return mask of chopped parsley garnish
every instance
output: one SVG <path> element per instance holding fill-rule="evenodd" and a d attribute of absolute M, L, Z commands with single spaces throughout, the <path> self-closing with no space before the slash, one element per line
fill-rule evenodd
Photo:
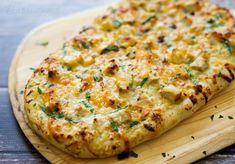
<path fill-rule="evenodd" d="M 109 113 L 115 113 L 123 109 L 127 108 L 127 106 L 121 107 L 122 106 L 117 106 L 117 109 Z"/>
<path fill-rule="evenodd" d="M 112 22 L 115 27 L 120 27 L 122 24 L 122 22 L 117 19 L 113 19 Z"/>
<path fill-rule="evenodd" d="M 191 74 L 191 70 L 187 67 L 185 67 L 185 71 L 189 74 L 189 78 L 194 85 L 198 85 L 199 83 L 197 79 L 196 80 L 193 74 Z"/>
<path fill-rule="evenodd" d="M 77 74 L 77 75 L 74 76 L 78 79 L 82 79 L 82 77 L 81 76 Z"/>
<path fill-rule="evenodd" d="M 94 110 L 90 105 L 89 103 L 85 101 L 81 101 L 81 102 L 84 106 L 85 108 L 89 109 L 89 110 L 92 114 L 94 111 Z"/>
<path fill-rule="evenodd" d="M 85 108 L 90 108 L 90 106 L 87 102 L 83 101 L 80 102 L 84 105 Z"/>
<path fill-rule="evenodd" d="M 87 69 L 83 71 L 82 74 L 85 74 L 89 71 Z"/>
<path fill-rule="evenodd" d="M 103 78 L 99 75 L 94 75 L 94 77 L 93 78 L 95 82 L 100 82 L 102 79 Z"/>
<path fill-rule="evenodd" d="M 180 76 L 182 75 L 179 73 L 177 73 L 172 77 L 169 79 L 174 80 L 176 79 Z"/>
<path fill-rule="evenodd" d="M 86 92 L 86 99 L 89 101 L 91 97 L 91 96 L 90 92 Z"/>
<path fill-rule="evenodd" d="M 145 78 L 140 82 L 139 86 L 143 87 L 143 86 L 146 82 L 148 79 L 149 78 Z"/>
<path fill-rule="evenodd" d="M 137 125 L 138 124 L 140 123 L 138 121 L 134 121 L 130 123 L 130 128 L 131 128 Z"/>
<path fill-rule="evenodd" d="M 162 156 L 165 158 L 166 157 L 166 153 L 162 153 Z"/>
<path fill-rule="evenodd" d="M 25 92 L 22 90 L 21 89 L 20 94 L 23 94 Z"/>
<path fill-rule="evenodd" d="M 52 112 L 45 107 L 46 106 L 40 105 L 39 104 L 40 109 L 48 116 L 52 117 L 53 118 L 58 118 L 59 119 L 64 117 L 64 113 L 62 112 L 58 112 L 58 110 L 56 110 L 53 112 Z"/>
<path fill-rule="evenodd" d="M 191 80 L 194 85 L 198 85 L 199 83 L 196 79 L 192 78 L 191 79 Z"/>
<path fill-rule="evenodd" d="M 124 56 L 128 57 L 130 54 L 130 52 L 129 52 Z"/>
<path fill-rule="evenodd" d="M 43 93 L 41 89 L 38 87 L 37 90 L 38 93 L 41 94 Z"/>
<path fill-rule="evenodd" d="M 132 150 L 130 152 L 130 156 L 136 158 L 138 158 L 138 154 L 136 153 Z"/>
<path fill-rule="evenodd" d="M 116 52 L 119 51 L 119 47 L 115 45 L 110 45 L 108 46 L 101 51 L 101 54 L 104 54 L 112 51 Z"/>
<path fill-rule="evenodd" d="M 34 71 L 35 69 L 36 68 L 30 67 L 29 69 Z"/>
<path fill-rule="evenodd" d="M 214 115 L 211 115 L 210 118 L 212 122 L 214 118 Z"/>
<path fill-rule="evenodd" d="M 117 124 L 113 121 L 110 122 L 110 123 L 113 130 L 117 132 L 118 132 L 119 129 L 118 128 Z"/>
<path fill-rule="evenodd" d="M 76 119 L 72 119 L 72 117 L 70 116 L 66 116 L 65 119 L 66 120 L 73 123 L 77 123 L 82 122 L 80 120 Z"/>
<path fill-rule="evenodd" d="M 67 116 L 66 115 L 65 120 L 70 121 L 72 121 L 72 117 L 71 116 Z"/>
<path fill-rule="evenodd" d="M 39 42 L 36 44 L 44 47 L 48 46 L 49 42 L 48 41 L 42 41 L 44 42 Z"/>
<path fill-rule="evenodd" d="M 142 22 L 142 26 L 143 25 L 147 23 L 153 19 L 157 17 L 154 15 L 147 18 L 147 19 Z"/>
<path fill-rule="evenodd" d="M 89 49 L 89 45 L 84 41 L 80 40 L 80 41 L 82 48 L 87 49 Z"/>
<path fill-rule="evenodd" d="M 225 39 L 221 42 L 226 49 L 227 49 L 230 54 L 232 54 L 232 53 L 235 49 L 235 45 L 230 44 L 228 40 L 226 39 Z"/>
<path fill-rule="evenodd" d="M 160 89 L 163 89 L 165 86 L 162 84 L 160 84 Z"/>
<path fill-rule="evenodd" d="M 231 116 L 228 116 L 228 119 L 235 119 Z"/>
<path fill-rule="evenodd" d="M 55 115 L 54 116 L 59 119 L 59 118 L 63 118 L 64 116 L 64 112 L 61 112 Z"/>

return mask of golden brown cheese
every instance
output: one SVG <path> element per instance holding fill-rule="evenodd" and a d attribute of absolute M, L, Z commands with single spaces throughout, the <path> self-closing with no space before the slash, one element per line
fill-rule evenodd
<path fill-rule="evenodd" d="M 60 49 L 46 58 L 34 72 L 26 87 L 25 96 L 25 108 L 32 128 L 40 135 L 51 143 L 77 157 L 86 158 L 102 158 L 129 151 L 132 147 L 145 141 L 156 137 L 191 115 L 214 95 L 234 80 L 235 64 L 235 44 L 234 19 L 227 9 L 209 3 L 205 0 L 178 1 L 174 0 L 125 0 L 116 7 L 109 8 L 105 14 L 96 18 L 93 24 L 84 28 L 78 35 L 69 41 Z"/>

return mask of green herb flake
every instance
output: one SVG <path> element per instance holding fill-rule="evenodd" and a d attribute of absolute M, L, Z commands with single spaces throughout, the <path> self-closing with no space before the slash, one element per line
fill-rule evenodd
<path fill-rule="evenodd" d="M 49 111 L 45 106 L 41 105 L 39 105 L 40 109 L 48 116 L 50 116 L 50 117 L 59 119 L 64 117 L 64 112 L 57 112 L 60 110 L 56 108 L 54 111 L 54 112 Z"/>
<path fill-rule="evenodd" d="M 235 119 L 231 116 L 228 116 L 228 119 Z"/>
<path fill-rule="evenodd" d="M 90 108 L 90 106 L 87 102 L 83 101 L 80 102 L 84 105 L 85 108 Z"/>
<path fill-rule="evenodd" d="M 118 128 L 117 124 L 113 121 L 110 122 L 110 123 L 113 130 L 117 132 L 118 132 L 119 129 Z"/>
<path fill-rule="evenodd" d="M 166 153 L 162 153 L 162 156 L 165 158 L 166 157 Z"/>
<path fill-rule="evenodd" d="M 24 92 L 22 89 L 20 92 L 21 95 L 25 93 Z"/>
<path fill-rule="evenodd" d="M 99 75 L 94 75 L 94 77 L 93 78 L 95 82 L 100 82 L 102 79 L 103 78 Z"/>
<path fill-rule="evenodd" d="M 147 23 L 153 19 L 157 17 L 154 15 L 147 18 L 147 19 L 142 22 L 142 26 L 143 25 Z"/>
<path fill-rule="evenodd" d="M 130 123 L 130 128 L 131 128 L 137 125 L 138 124 L 140 123 L 138 121 L 134 121 Z"/>
<path fill-rule="evenodd" d="M 110 45 L 108 46 L 101 51 L 101 54 L 104 54 L 112 51 L 116 52 L 119 51 L 119 47 L 115 45 Z"/>
<path fill-rule="evenodd" d="M 181 76 L 181 74 L 180 73 L 176 73 L 173 77 L 170 78 L 170 80 L 174 80 Z"/>
<path fill-rule="evenodd" d="M 92 114 L 94 112 L 94 108 L 91 108 L 90 111 Z"/>
<path fill-rule="evenodd" d="M 44 42 L 39 42 L 35 44 L 45 47 L 48 46 L 49 42 L 47 41 L 42 41 Z"/>
<path fill-rule="evenodd" d="M 117 109 L 109 113 L 115 113 L 123 109 L 127 108 L 127 106 L 121 107 L 122 106 L 117 106 Z"/>
<path fill-rule="evenodd" d="M 136 158 L 138 158 L 138 154 L 132 150 L 130 152 L 130 156 Z"/>
<path fill-rule="evenodd" d="M 209 24 L 214 24 L 215 22 L 215 20 L 214 19 L 210 19 L 206 22 Z"/>
<path fill-rule="evenodd" d="M 196 78 L 191 78 L 191 80 L 194 85 L 198 85 L 199 84 L 198 80 L 194 79 Z"/>
<path fill-rule="evenodd" d="M 91 93 L 90 92 L 86 92 L 86 99 L 89 101 L 91 97 Z"/>
<path fill-rule="evenodd" d="M 163 89 L 165 86 L 162 84 L 160 84 L 160 89 Z"/>
<path fill-rule="evenodd" d="M 72 123 L 80 123 L 81 121 L 82 120 L 76 119 L 72 119 L 72 117 L 70 116 L 66 116 L 65 119 L 66 120 Z"/>
<path fill-rule="evenodd" d="M 80 41 L 82 48 L 87 49 L 89 49 L 89 45 L 84 41 L 80 40 Z"/>
<path fill-rule="evenodd" d="M 41 94 L 43 93 L 41 89 L 38 87 L 37 90 L 38 93 Z"/>
<path fill-rule="evenodd" d="M 147 82 L 148 78 L 144 78 L 140 83 L 139 86 L 143 87 L 143 85 Z"/>
<path fill-rule="evenodd" d="M 122 24 L 122 22 L 117 19 L 113 19 L 112 22 L 115 27 L 120 27 Z"/>
<path fill-rule="evenodd" d="M 57 114 L 56 113 L 55 118 L 58 118 L 59 119 L 64 117 L 64 112 L 61 112 Z"/>
<path fill-rule="evenodd" d="M 70 116 L 66 116 L 65 119 L 66 120 L 71 122 L 72 121 L 72 117 Z"/>
<path fill-rule="evenodd" d="M 214 115 L 211 115 L 210 118 L 212 122 L 214 118 Z"/>
<path fill-rule="evenodd" d="M 206 157 L 207 153 L 206 151 L 205 151 L 202 152 Z"/>
<path fill-rule="evenodd" d="M 227 39 L 225 39 L 221 42 L 226 49 L 227 49 L 230 54 L 232 54 L 232 53 L 235 49 L 235 45 L 231 45 Z"/>
<path fill-rule="evenodd" d="M 78 79 L 82 79 L 82 77 L 78 74 L 74 76 Z"/>
<path fill-rule="evenodd" d="M 35 68 L 31 67 L 28 69 L 35 71 L 33 70 L 37 70 Z"/>
<path fill-rule="evenodd" d="M 42 105 L 39 105 L 40 109 L 45 112 L 46 111 L 46 107 Z"/>

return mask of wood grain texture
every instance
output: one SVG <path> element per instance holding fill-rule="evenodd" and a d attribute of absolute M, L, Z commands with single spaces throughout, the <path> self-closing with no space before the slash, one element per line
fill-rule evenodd
<path fill-rule="evenodd" d="M 175 128 L 165 134 L 158 139 L 143 143 L 135 148 L 135 151 L 139 153 L 139 159 L 130 158 L 124 161 L 117 161 L 115 157 L 106 159 L 92 160 L 82 159 L 76 159 L 52 146 L 44 141 L 36 135 L 29 129 L 23 109 L 23 99 L 20 91 L 24 88 L 26 81 L 33 72 L 28 68 L 37 66 L 39 63 L 48 53 L 61 47 L 64 41 L 70 38 L 84 25 L 88 23 L 99 13 L 103 11 L 103 8 L 71 16 L 51 23 L 50 23 L 39 28 L 30 33 L 21 44 L 12 63 L 9 76 L 9 91 L 13 107 L 14 113 L 20 125 L 26 136 L 35 147 L 37 149 L 50 161 L 54 163 L 69 163 L 73 162 L 88 163 L 95 163 L 114 162 L 123 163 L 127 162 L 132 163 L 139 163 L 143 162 L 150 163 L 158 161 L 159 162 L 192 162 L 206 156 L 234 143 L 235 143 L 235 119 L 231 120 L 227 116 L 231 116 L 235 117 L 235 96 L 233 93 L 235 90 L 235 83 L 218 95 L 202 109 L 196 113 L 193 117 L 184 121 Z M 47 40 L 50 44 L 46 47 L 38 46 L 36 43 Z M 165 152 L 170 155 L 164 158 L 161 153 Z M 210 115 L 215 114 L 214 120 L 211 122 Z M 218 118 L 221 114 L 225 118 Z M 196 137 L 193 140 L 191 136 Z M 206 154 L 202 153 L 206 150 Z"/>

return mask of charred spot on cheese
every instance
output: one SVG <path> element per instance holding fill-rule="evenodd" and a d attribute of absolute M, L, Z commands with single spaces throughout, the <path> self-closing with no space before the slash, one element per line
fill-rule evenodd
<path fill-rule="evenodd" d="M 48 73 L 48 77 L 51 78 L 55 77 L 57 73 L 57 71 L 55 70 L 49 70 Z"/>
<path fill-rule="evenodd" d="M 155 131 L 154 127 L 151 126 L 153 125 L 146 123 L 144 124 L 144 128 L 151 132 L 154 132 Z"/>
<path fill-rule="evenodd" d="M 158 43 L 164 43 L 165 40 L 163 39 L 166 37 L 162 36 L 159 36 L 158 39 Z"/>
<path fill-rule="evenodd" d="M 202 85 L 195 85 L 194 87 L 196 90 L 197 91 L 196 93 L 197 95 L 199 91 L 201 93 L 203 88 Z"/>
<path fill-rule="evenodd" d="M 229 67 L 232 67 L 230 64 L 226 63 L 225 66 L 225 67 L 228 71 L 230 75 L 232 81 L 233 79 L 234 81 L 235 77 L 233 73 L 231 68 Z M 235 71 L 235 67 L 233 67 L 233 71 L 234 69 Z"/>
<path fill-rule="evenodd" d="M 119 69 L 118 65 L 116 64 L 115 60 L 111 60 L 108 64 L 104 69 L 104 73 L 108 75 L 114 75 Z"/>
<path fill-rule="evenodd" d="M 174 24 L 173 24 L 169 27 L 172 29 L 177 29 L 177 26 Z"/>
<path fill-rule="evenodd" d="M 205 103 L 209 102 L 208 101 L 208 97 L 206 92 L 202 92 L 203 95 L 205 99 Z"/>
<path fill-rule="evenodd" d="M 233 81 L 229 78 L 231 77 L 226 76 L 228 75 L 222 74 L 220 76 L 229 83 L 230 83 Z"/>
<path fill-rule="evenodd" d="M 194 105 L 197 103 L 197 99 L 194 95 L 190 95 L 189 98 Z"/>

